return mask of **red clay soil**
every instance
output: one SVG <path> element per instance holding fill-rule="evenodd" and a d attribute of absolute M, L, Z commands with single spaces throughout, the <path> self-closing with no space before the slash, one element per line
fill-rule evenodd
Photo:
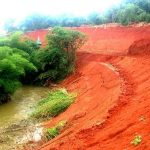
<path fill-rule="evenodd" d="M 38 148 L 40 150 L 150 150 L 150 108 L 150 68 L 149 53 L 150 49 L 148 40 L 150 37 L 150 27 L 129 27 L 95 28 L 82 27 L 77 29 L 88 34 L 90 40 L 79 51 L 77 55 L 77 68 L 75 73 L 67 78 L 61 85 L 66 87 L 70 91 L 78 92 L 77 100 L 64 112 L 46 123 L 45 124 L 46 127 L 52 127 L 60 121 L 63 120 L 67 120 L 68 122 L 65 128 L 60 135 Z M 142 139 L 141 143 L 136 146 L 130 143 L 136 135 L 140 135 Z M 144 55 L 139 55 L 142 51 Z M 135 47 L 137 47 L 139 51 L 137 51 Z M 132 49 L 135 50 L 132 54 Z"/>
<path fill-rule="evenodd" d="M 31 37 L 29 38 L 35 41 L 39 39 L 37 38 L 39 38 L 43 46 L 47 45 L 46 44 L 46 35 L 48 31 L 47 29 L 40 29 L 42 30 L 32 31 L 26 32 L 26 35 L 29 37 Z"/>

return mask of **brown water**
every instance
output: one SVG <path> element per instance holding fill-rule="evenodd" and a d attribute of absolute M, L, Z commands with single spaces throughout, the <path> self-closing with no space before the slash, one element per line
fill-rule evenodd
<path fill-rule="evenodd" d="M 33 111 L 33 108 L 37 102 L 48 94 L 49 90 L 48 88 L 40 87 L 28 86 L 24 86 L 16 91 L 12 97 L 12 101 L 6 104 L 0 105 L 0 150 L 11 150 L 16 149 L 15 146 L 23 139 L 25 139 L 25 137 L 28 131 L 35 132 L 35 128 L 36 127 L 32 128 L 28 126 L 36 125 L 32 123 L 34 122 L 29 121 L 28 118 L 29 114 Z"/>

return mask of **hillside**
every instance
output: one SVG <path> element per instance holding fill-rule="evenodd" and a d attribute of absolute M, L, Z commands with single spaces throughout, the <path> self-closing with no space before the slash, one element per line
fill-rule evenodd
<path fill-rule="evenodd" d="M 61 134 L 57 137 L 38 148 L 41 150 L 134 150 L 150 150 L 149 140 L 150 142 L 150 130 L 149 126 L 150 122 L 150 108 L 149 110 L 150 102 L 150 63 L 149 59 L 150 47 L 150 26 L 142 26 L 136 27 L 132 26 L 124 27 L 120 26 L 110 27 L 103 26 L 105 27 L 85 27 L 73 28 L 85 33 L 88 35 L 88 42 L 77 52 L 77 68 L 75 73 L 67 78 L 61 85 L 66 87 L 68 90 L 77 92 L 78 94 L 76 101 L 66 111 L 55 118 L 43 124 L 47 127 L 51 127 L 63 119 L 68 121 L 67 125 Z M 36 40 L 39 35 L 42 42 L 45 42 L 44 36 L 46 31 L 35 32 L 27 33 L 32 39 Z M 136 146 L 131 143 L 136 135 L 141 136 L 142 138 L 141 143 Z"/>

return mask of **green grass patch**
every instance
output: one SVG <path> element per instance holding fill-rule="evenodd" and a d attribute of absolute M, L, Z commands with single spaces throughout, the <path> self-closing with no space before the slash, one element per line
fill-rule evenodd
<path fill-rule="evenodd" d="M 46 139 L 49 140 L 54 138 L 59 135 L 62 130 L 66 124 L 68 122 L 66 121 L 60 121 L 58 124 L 51 128 L 46 129 L 45 134 Z"/>
<path fill-rule="evenodd" d="M 35 110 L 34 111 L 31 115 L 32 118 L 41 119 L 46 119 L 48 118 L 57 116 L 59 114 L 64 111 L 73 103 L 76 96 L 76 94 L 72 93 L 68 93 L 66 89 L 62 88 L 64 89 L 58 89 L 51 91 L 47 97 L 43 99 L 35 106 Z"/>
<path fill-rule="evenodd" d="M 135 145 L 135 146 L 139 145 L 142 141 L 142 136 L 140 135 L 136 135 L 132 141 L 131 140 L 131 144 Z"/>

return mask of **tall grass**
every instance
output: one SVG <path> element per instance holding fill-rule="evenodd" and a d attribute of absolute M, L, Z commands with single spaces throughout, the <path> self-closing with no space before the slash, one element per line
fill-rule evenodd
<path fill-rule="evenodd" d="M 47 97 L 43 99 L 35 106 L 35 110 L 34 111 L 31 115 L 31 117 L 38 119 L 44 119 L 57 116 L 59 114 L 64 111 L 73 103 L 76 96 L 76 94 L 72 93 L 68 93 L 66 89 L 58 89 L 51 91 Z"/>

